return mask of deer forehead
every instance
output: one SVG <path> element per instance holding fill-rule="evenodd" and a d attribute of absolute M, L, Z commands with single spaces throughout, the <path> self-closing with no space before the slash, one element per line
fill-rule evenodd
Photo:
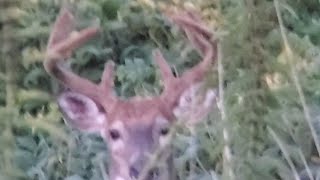
<path fill-rule="evenodd" d="M 157 118 L 158 117 L 162 117 L 168 120 L 170 120 L 170 116 L 159 104 L 159 102 L 151 101 L 128 101 L 126 102 L 120 102 L 116 105 L 114 106 L 113 110 L 109 113 L 108 114 L 108 120 L 110 125 L 111 125 L 116 122 L 121 121 L 127 125 L 132 126 L 136 125 L 137 124 L 142 125 L 146 125 L 147 126 L 153 124 Z"/>

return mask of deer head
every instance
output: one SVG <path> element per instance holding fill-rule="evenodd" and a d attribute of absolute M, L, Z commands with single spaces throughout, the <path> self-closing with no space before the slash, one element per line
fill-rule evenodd
<path fill-rule="evenodd" d="M 159 50 L 155 50 L 153 53 L 154 58 L 160 70 L 164 85 L 164 89 L 161 95 L 150 98 L 132 98 L 128 100 L 123 100 L 118 98 L 112 93 L 113 87 L 113 70 L 114 64 L 110 61 L 107 62 L 99 84 L 96 84 L 90 81 L 80 77 L 62 66 L 62 62 L 67 59 L 76 48 L 80 46 L 98 33 L 99 27 L 90 27 L 77 32 L 74 27 L 75 21 L 73 15 L 66 9 L 62 9 L 55 23 L 48 43 L 44 65 L 47 72 L 54 77 L 71 90 L 63 93 L 58 97 L 58 104 L 64 116 L 65 121 L 67 124 L 84 131 L 98 133 L 102 136 L 110 148 L 111 158 L 109 173 L 111 180 L 128 180 L 138 178 L 145 180 L 163 180 L 174 179 L 170 146 L 166 141 L 170 133 L 170 128 L 177 116 L 182 115 L 191 110 L 192 111 L 190 104 L 194 102 L 192 98 L 199 88 L 201 83 L 210 67 L 216 57 L 217 44 L 211 42 L 211 33 L 204 25 L 200 18 L 196 14 L 188 12 L 183 12 L 179 14 L 173 14 L 169 15 L 170 20 L 178 25 L 185 33 L 193 45 L 199 52 L 203 56 L 203 60 L 197 65 L 184 73 L 179 77 L 175 77 L 171 71 L 170 67 L 167 63 Z M 143 177 L 138 177 L 146 166 L 149 156 L 159 148 L 165 149 L 160 156 L 164 166 L 150 168 Z M 208 109 L 214 98 L 213 90 L 209 90 L 205 93 L 203 102 L 196 105 L 202 115 L 204 109 Z"/>

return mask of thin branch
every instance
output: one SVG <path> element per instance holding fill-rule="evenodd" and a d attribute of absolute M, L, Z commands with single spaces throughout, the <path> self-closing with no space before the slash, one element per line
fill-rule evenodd
<path fill-rule="evenodd" d="M 224 69 L 223 71 L 222 58 L 222 52 L 220 43 L 218 43 L 218 69 L 219 89 L 219 107 L 221 115 L 221 119 L 224 123 L 225 125 L 223 129 L 224 146 L 223 151 L 223 166 L 225 173 L 226 171 L 230 180 L 234 180 L 235 178 L 232 166 L 232 156 L 230 146 L 230 138 L 229 134 L 230 134 L 227 127 L 227 123 L 226 122 L 228 121 L 226 114 L 224 100 L 223 75 Z"/>
<path fill-rule="evenodd" d="M 267 127 L 268 130 L 272 137 L 273 137 L 280 148 L 283 154 L 291 169 L 293 173 L 295 180 L 300 180 L 297 170 L 292 160 L 291 159 L 289 154 L 284 145 L 281 141 L 277 134 L 269 127 Z"/>
<path fill-rule="evenodd" d="M 305 158 L 301 150 L 300 151 L 300 148 L 298 152 L 301 159 L 304 165 L 308 176 L 310 180 L 314 180 L 314 178 L 311 171 L 310 167 L 309 167 Z"/>
<path fill-rule="evenodd" d="M 233 180 L 236 178 L 235 177 L 232 165 L 232 159 L 233 159 L 230 146 L 230 141 L 229 132 L 227 128 L 227 123 L 226 123 L 228 120 L 226 114 L 224 98 L 224 71 L 222 62 L 223 56 L 221 45 L 219 42 L 217 45 L 217 55 L 218 71 L 219 91 L 219 98 L 218 107 L 220 110 L 221 115 L 221 119 L 224 123 L 223 132 L 224 143 L 223 154 L 223 172 L 227 172 L 229 180 Z M 219 1 L 218 4 L 218 9 L 221 14 L 222 9 L 221 6 L 221 1 Z"/>
<path fill-rule="evenodd" d="M 296 69 L 292 61 L 292 59 L 294 59 L 293 53 L 288 41 L 282 19 L 281 14 L 279 7 L 279 3 L 278 0 L 274 0 L 274 3 L 280 27 L 281 34 L 284 42 L 285 50 L 285 54 L 289 62 L 289 63 L 291 70 L 291 74 L 294 84 L 295 85 L 298 92 L 299 98 L 301 102 L 303 109 L 304 115 L 308 125 L 311 131 L 311 134 L 314 140 L 319 157 L 320 157 L 320 145 L 318 141 L 319 138 L 314 127 L 312 123 L 310 112 L 308 107 L 306 101 L 301 85 L 299 81 L 298 74 Z"/>
<path fill-rule="evenodd" d="M 314 180 L 313 176 L 310 169 L 304 156 L 300 148 L 299 148 L 298 152 L 301 159 L 305 167 L 307 173 L 310 180 Z M 297 142 L 297 139 L 292 130 L 292 128 L 290 128 L 290 124 L 288 120 L 285 115 L 282 115 L 282 119 L 283 119 L 286 125 L 287 128 L 288 126 L 288 130 L 290 135 L 295 143 Z"/>

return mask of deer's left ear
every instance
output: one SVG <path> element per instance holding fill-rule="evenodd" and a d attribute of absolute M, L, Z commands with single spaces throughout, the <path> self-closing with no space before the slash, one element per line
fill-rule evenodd
<path fill-rule="evenodd" d="M 99 132 L 105 128 L 107 123 L 106 116 L 105 112 L 101 111 L 98 104 L 97 104 L 91 99 L 85 95 L 74 92 L 63 92 L 58 98 L 58 104 L 60 109 L 64 116 L 65 123 L 77 129 L 82 130 L 88 132 Z"/>
<path fill-rule="evenodd" d="M 174 108 L 173 112 L 177 119 L 180 119 L 188 122 L 185 123 L 191 124 L 195 124 L 204 119 L 212 109 L 211 109 L 215 102 L 216 102 L 217 96 L 217 90 L 213 89 L 203 89 L 203 83 L 198 83 L 185 90 L 182 94 L 179 99 L 178 105 Z"/>

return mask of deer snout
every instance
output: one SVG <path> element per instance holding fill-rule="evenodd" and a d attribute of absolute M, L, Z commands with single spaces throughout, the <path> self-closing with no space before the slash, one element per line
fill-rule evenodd
<path fill-rule="evenodd" d="M 148 162 L 146 158 L 141 158 L 143 159 L 139 159 L 134 163 L 129 166 L 129 176 L 132 178 L 136 178 L 134 179 L 141 178 L 140 176 L 142 176 L 146 178 L 143 180 L 156 180 L 159 175 L 159 169 L 157 168 L 153 168 L 149 170 L 146 174 L 141 174 L 143 170 L 144 172 L 145 170 L 145 168 L 149 169 L 149 167 L 146 167 L 146 166 L 147 162 Z"/>
<path fill-rule="evenodd" d="M 155 180 L 159 175 L 159 169 L 157 168 L 155 168 L 151 170 L 146 174 L 146 180 Z M 129 174 L 131 178 L 135 178 L 136 179 L 140 177 L 142 170 L 140 170 L 136 169 L 133 165 L 131 168 L 130 166 L 129 173 Z"/>
<path fill-rule="evenodd" d="M 136 167 L 132 166 L 129 168 L 129 174 L 131 178 L 138 178 L 140 173 L 140 169 L 139 171 Z"/>

